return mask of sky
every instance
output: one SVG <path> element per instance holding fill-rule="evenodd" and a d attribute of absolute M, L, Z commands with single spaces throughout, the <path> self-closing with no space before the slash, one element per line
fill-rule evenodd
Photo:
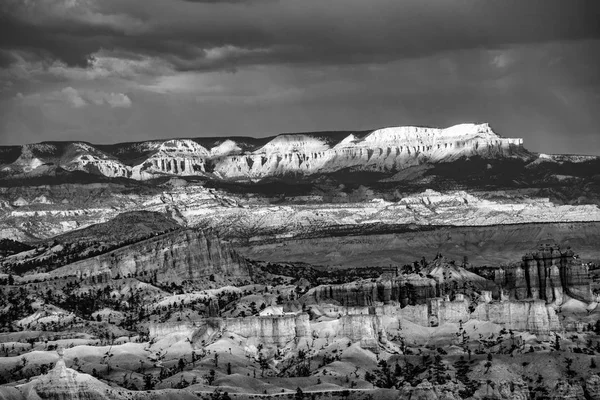
<path fill-rule="evenodd" d="M 31 143 L 50 140 L 80 140 L 95 143 L 108 143 L 177 137 L 236 136 L 265 136 L 288 132 L 374 129 L 378 127 L 408 125 L 444 127 L 466 122 L 488 122 L 500 136 L 524 138 L 526 148 L 538 152 L 600 155 L 600 33 L 600 0 L 587 0 L 61 0 L 1 0 L 0 5 L 0 145 Z"/>

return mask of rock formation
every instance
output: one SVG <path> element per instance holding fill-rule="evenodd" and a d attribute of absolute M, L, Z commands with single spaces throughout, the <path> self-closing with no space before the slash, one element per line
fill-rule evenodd
<path fill-rule="evenodd" d="M 248 339 L 250 344 L 256 345 L 258 344 L 283 346 L 297 339 L 310 337 L 309 315 L 303 313 L 294 315 L 290 314 L 281 316 L 253 316 L 241 318 L 206 318 L 196 321 L 184 323 L 152 323 L 149 327 L 149 336 L 159 338 L 169 335 L 175 335 L 185 337 L 196 343 L 209 342 L 227 332 L 236 334 Z"/>
<path fill-rule="evenodd" d="M 426 379 L 425 379 L 414 387 L 409 384 L 405 384 L 400 390 L 400 398 L 410 400 L 455 400 L 460 399 L 458 384 L 449 383 L 442 385 L 434 385 Z"/>
<path fill-rule="evenodd" d="M 522 264 L 495 270 L 494 280 L 509 297 L 517 300 L 530 299 L 541 299 L 559 306 L 563 303 L 565 295 L 588 303 L 594 300 L 590 286 L 591 282 L 587 266 L 577 261 L 574 252 L 569 249 L 562 251 L 555 245 L 542 244 L 536 252 L 524 255 Z"/>
<path fill-rule="evenodd" d="M 526 400 L 530 399 L 530 394 L 528 386 L 526 382 L 519 378 L 511 381 L 502 380 L 493 386 L 489 385 L 481 385 L 478 391 L 474 394 L 473 398 L 480 399 L 507 400 Z"/>
<path fill-rule="evenodd" d="M 506 301 L 487 303 L 478 305 L 472 314 L 470 314 L 470 318 L 477 319 L 483 321 L 489 321 L 503 326 L 507 329 L 526 331 L 541 334 L 548 334 L 562 329 L 559 319 L 553 307 L 546 305 L 544 301 L 536 300 L 531 301 Z"/>
<path fill-rule="evenodd" d="M 377 348 L 380 340 L 385 340 L 386 334 L 380 316 L 375 315 L 349 314 L 341 317 L 339 320 L 338 328 L 336 334 L 337 337 L 345 337 L 349 339 L 353 342 L 360 342 L 361 348 L 368 348 L 372 349 Z"/>
<path fill-rule="evenodd" d="M 596 374 L 594 374 L 589 377 L 586 381 L 585 386 L 585 391 L 588 397 L 593 400 L 600 400 L 600 377 Z"/>
<path fill-rule="evenodd" d="M 21 156 L 1 167 L 4 173 L 18 176 L 52 165 L 71 171 L 78 170 L 114 177 L 122 177 L 143 180 L 166 175 L 201 175 L 212 173 L 222 178 L 261 177 L 290 174 L 309 174 L 337 171 L 346 168 L 387 171 L 401 169 L 424 161 L 433 162 L 451 161 L 464 156 L 501 157 L 521 156 L 528 153 L 522 149 L 523 140 L 503 138 L 494 133 L 488 124 L 462 124 L 444 129 L 413 127 L 395 127 L 379 129 L 369 132 L 346 133 L 334 135 L 308 134 L 287 134 L 265 139 L 242 138 L 193 140 L 189 139 L 179 139 L 99 146 L 81 142 L 63 143 L 44 143 L 21 146 Z"/>
<path fill-rule="evenodd" d="M 24 399 L 69 400 L 96 400 L 123 399 L 131 397 L 126 395 L 127 390 L 115 389 L 89 375 L 81 373 L 66 367 L 63 357 L 62 350 L 59 350 L 59 359 L 56 363 L 55 367 L 46 374 L 35 379 L 31 382 L 18 387 Z"/>
<path fill-rule="evenodd" d="M 198 399 L 193 393 L 182 391 L 175 392 L 171 390 L 153 391 L 132 391 L 118 387 L 113 387 L 87 374 L 78 372 L 66 366 L 62 354 L 62 350 L 59 350 L 59 359 L 56 363 L 55 367 L 46 374 L 38 377 L 24 384 L 13 387 L 0 386 L 0 398 L 14 400 L 141 400 L 146 399 L 165 400 L 175 398 L 189 400 Z"/>
<path fill-rule="evenodd" d="M 299 300 L 303 303 L 318 305 L 321 312 L 332 317 L 340 317 L 358 314 L 396 316 L 423 326 L 437 326 L 446 323 L 466 322 L 471 319 L 493 322 L 508 329 L 528 331 L 538 334 L 547 334 L 562 328 L 554 307 L 539 299 L 530 299 L 526 301 L 505 300 L 493 301 L 491 291 L 485 290 L 474 291 L 471 285 L 457 287 L 452 298 L 447 294 L 440 296 L 442 285 L 433 278 L 423 278 L 415 274 L 404 277 L 372 281 L 366 280 L 336 285 L 323 285 L 312 289 Z M 458 293 L 465 290 L 468 294 Z M 482 283 L 481 287 L 490 287 Z M 493 283 L 488 281 L 493 288 Z"/>
<path fill-rule="evenodd" d="M 172 282 L 179 283 L 185 281 L 193 283 L 197 287 L 205 287 L 212 281 L 223 283 L 242 283 L 251 281 L 251 270 L 245 259 L 239 256 L 228 243 L 220 241 L 216 235 L 193 229 L 189 229 L 163 234 L 101 255 L 76 262 L 57 269 L 50 273 L 50 277 L 63 279 L 73 277 L 79 279 L 89 279 L 99 282 L 120 277 L 137 277 L 143 280 L 165 284 Z"/>
<path fill-rule="evenodd" d="M 273 316 L 238 318 L 228 318 L 224 320 L 223 330 L 235 333 L 243 337 L 255 340 L 259 343 L 282 346 L 297 338 L 305 338 L 309 336 L 310 332 L 309 319 L 307 314 L 299 314 L 297 315 Z"/>
<path fill-rule="evenodd" d="M 338 285 L 322 285 L 310 290 L 303 298 L 302 301 L 310 303 L 336 303 L 345 306 L 370 306 L 379 303 L 387 303 L 391 301 L 397 302 L 404 306 L 411 304 L 421 304 L 425 303 L 427 299 L 436 297 L 436 280 L 420 276 L 416 274 L 410 275 L 392 279 L 372 281 L 368 280 L 364 280 Z"/>
<path fill-rule="evenodd" d="M 402 274 L 396 277 L 390 277 L 386 274 L 376 281 L 368 280 L 355 281 L 350 283 L 335 285 L 324 285 L 314 288 L 305 295 L 304 301 L 320 303 L 325 302 L 342 305 L 348 307 L 359 307 L 370 306 L 382 303 L 396 302 L 403 306 L 419 304 L 427 304 L 430 299 L 458 294 L 463 294 L 477 298 L 481 292 L 494 292 L 498 298 L 498 288 L 495 283 L 456 265 L 447 263 L 440 258 L 436 258 L 431 265 L 422 268 L 419 273 Z"/>
<path fill-rule="evenodd" d="M 550 399 L 555 400 L 585 400 L 585 395 L 582 386 L 575 384 L 571 384 L 566 381 L 560 380 L 556 385 L 556 386 L 550 395 Z"/>

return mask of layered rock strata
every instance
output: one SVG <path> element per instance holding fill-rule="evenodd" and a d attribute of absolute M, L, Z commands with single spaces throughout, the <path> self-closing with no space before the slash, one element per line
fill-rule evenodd
<path fill-rule="evenodd" d="M 121 277 L 136 277 L 146 281 L 167 284 L 171 282 L 180 283 L 184 281 L 193 283 L 198 287 L 208 286 L 209 281 L 228 283 L 242 283 L 251 281 L 251 268 L 244 258 L 239 256 L 228 243 L 221 241 L 216 235 L 193 229 L 188 229 L 164 234 L 100 255 L 66 265 L 47 274 L 30 275 L 25 279 L 34 280 L 45 278 L 66 279 L 70 278 L 91 280 L 95 282 L 102 282 Z"/>
<path fill-rule="evenodd" d="M 594 301 L 591 289 L 591 282 L 587 266 L 578 261 L 573 251 L 569 249 L 562 251 L 557 245 L 551 246 L 546 244 L 540 246 L 538 251 L 524 255 L 522 264 L 495 270 L 494 279 L 496 283 L 508 297 L 516 300 L 531 299 L 541 299 L 556 305 L 562 304 L 565 299 L 565 295 L 588 303 Z"/>
<path fill-rule="evenodd" d="M 226 332 L 232 333 L 250 339 L 255 344 L 275 345 L 282 347 L 295 340 L 310 337 L 311 333 L 308 314 L 301 313 L 293 315 L 273 316 L 254 316 L 242 318 L 209 318 L 187 323 L 152 323 L 149 327 L 149 336 L 158 338 L 170 335 L 183 335 L 195 343 L 208 342 L 221 336 Z"/>
<path fill-rule="evenodd" d="M 369 314 L 350 314 L 340 317 L 338 327 L 336 333 L 336 337 L 345 337 L 349 339 L 353 342 L 360 342 L 361 348 L 377 348 L 379 343 L 379 342 L 387 340 L 387 336 L 380 316 Z"/>
<path fill-rule="evenodd" d="M 308 174 L 337 171 L 346 168 L 383 171 L 399 169 L 426 161 L 431 162 L 451 161 L 464 156 L 499 157 L 512 157 L 526 155 L 521 138 L 503 138 L 494 133 L 489 124 L 461 124 L 445 129 L 414 127 L 394 127 L 379 129 L 370 132 L 340 133 L 332 135 L 310 134 L 287 134 L 265 139 L 240 138 L 230 139 L 205 139 L 201 140 L 181 139 L 99 146 L 81 142 L 61 143 L 44 143 L 21 146 L 18 158 L 14 160 L 3 160 L 0 171 L 10 176 L 25 174 L 53 165 L 71 171 L 77 170 L 100 174 L 111 177 L 122 177 L 143 180 L 165 175 L 203 175 L 210 172 L 221 178 L 262 177 L 291 174 Z"/>
<path fill-rule="evenodd" d="M 310 335 L 310 329 L 309 318 L 307 314 L 300 314 L 296 315 L 272 316 L 237 318 L 228 318 L 222 321 L 224 322 L 223 330 L 235 333 L 243 337 L 255 339 L 261 343 L 283 346 L 296 339 L 305 338 Z"/>
<path fill-rule="evenodd" d="M 424 304 L 429 298 L 433 298 L 437 296 L 436 282 L 434 279 L 422 277 L 415 274 L 392 279 L 374 281 L 364 280 L 338 285 L 322 285 L 312 289 L 301 300 L 310 303 L 336 303 L 340 305 L 350 307 L 371 306 L 380 303 L 388 303 L 392 301 L 398 302 L 403 306 L 411 304 Z"/>

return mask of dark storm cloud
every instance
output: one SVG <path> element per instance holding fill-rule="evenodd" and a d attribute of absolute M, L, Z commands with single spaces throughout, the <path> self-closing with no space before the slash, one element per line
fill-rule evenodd
<path fill-rule="evenodd" d="M 53 4 L 58 9 L 26 6 L 21 1 L 9 0 L 0 17 L 0 49 L 9 50 L 25 49 L 42 57 L 58 59 L 69 65 L 86 66 L 90 55 L 100 50 L 119 50 L 158 57 L 167 60 L 178 70 L 201 70 L 230 69 L 249 64 L 343 64 L 388 62 L 400 58 L 424 56 L 447 50 L 478 48 L 495 48 L 510 44 L 600 37 L 597 22 L 600 17 L 600 3 L 596 0 L 505 0 L 501 1 L 465 0 L 437 0 L 424 2 L 420 0 L 341 0 L 237 1 L 185 0 L 168 2 L 164 0 L 124 1 L 105 0 L 101 2 L 53 0 L 44 3 Z"/>

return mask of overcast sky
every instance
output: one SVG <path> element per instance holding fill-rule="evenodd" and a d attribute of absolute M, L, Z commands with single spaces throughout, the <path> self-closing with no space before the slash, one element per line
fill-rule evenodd
<path fill-rule="evenodd" d="M 98 144 L 156 138 L 239 135 L 264 136 L 285 132 L 364 129 L 400 125 L 448 126 L 463 122 L 489 122 L 500 135 L 525 138 L 525 147 L 541 152 L 600 154 L 600 31 L 596 26 L 600 20 L 600 0 L 236 0 L 0 0 L 0 144 L 15 144 L 54 140 L 83 140 Z"/>

